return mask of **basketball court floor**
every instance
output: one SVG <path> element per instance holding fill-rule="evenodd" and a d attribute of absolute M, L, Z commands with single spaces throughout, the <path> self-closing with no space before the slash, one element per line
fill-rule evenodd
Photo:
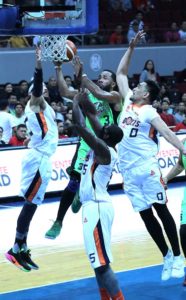
<path fill-rule="evenodd" d="M 51 240 L 45 239 L 44 235 L 46 231 L 51 225 L 55 217 L 58 205 L 58 199 L 46 199 L 44 204 L 39 207 L 31 224 L 28 243 L 32 251 L 32 255 L 35 261 L 41 268 L 37 271 L 25 272 L 21 271 L 5 260 L 4 254 L 12 245 L 14 241 L 16 221 L 21 208 L 19 204 L 0 205 L 0 300 L 59 299 L 69 300 L 84 299 L 94 300 L 99 299 L 97 287 L 93 272 L 91 268 L 84 252 L 83 243 L 81 217 L 81 211 L 77 214 L 73 214 L 70 209 L 64 221 L 61 235 L 55 240 Z M 165 282 L 161 282 L 162 257 L 146 231 L 142 222 L 137 213 L 134 213 L 129 201 L 122 191 L 111 191 L 115 212 L 115 218 L 112 233 L 112 247 L 114 259 L 113 268 L 116 272 L 122 289 L 125 295 L 126 300 L 186 300 L 186 288 L 182 286 L 183 279 L 171 279 Z M 168 206 L 175 219 L 179 229 L 180 206 L 184 187 L 184 183 L 175 183 L 170 185 L 167 192 L 169 200 Z"/>

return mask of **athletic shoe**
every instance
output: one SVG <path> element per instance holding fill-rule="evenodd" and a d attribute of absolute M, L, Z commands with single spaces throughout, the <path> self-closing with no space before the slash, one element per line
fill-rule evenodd
<path fill-rule="evenodd" d="M 31 270 L 31 269 L 28 265 L 22 258 L 20 252 L 16 253 L 13 252 L 12 247 L 6 254 L 5 252 L 5 257 L 13 264 L 20 269 L 26 272 L 32 271 Z"/>
<path fill-rule="evenodd" d="M 33 262 L 33 260 L 31 258 L 31 251 L 30 249 L 26 251 L 27 252 L 21 251 L 20 253 L 22 260 L 26 262 L 28 266 L 32 269 L 37 270 L 39 269 L 39 266 Z"/>
<path fill-rule="evenodd" d="M 80 209 L 82 205 L 81 201 L 80 203 L 79 191 L 77 192 L 76 193 L 71 206 L 72 212 L 75 213 L 79 212 Z"/>
<path fill-rule="evenodd" d="M 174 257 L 174 258 L 172 270 L 172 272 L 171 276 L 174 278 L 180 278 L 185 276 L 184 268 L 185 266 L 185 261 L 183 256 L 182 255 L 178 255 L 180 256 Z"/>
<path fill-rule="evenodd" d="M 46 232 L 45 237 L 46 238 L 50 239 L 54 239 L 58 236 L 60 235 L 61 230 L 62 226 L 59 221 L 55 221 L 50 229 Z"/>
<path fill-rule="evenodd" d="M 171 276 L 173 263 L 173 255 L 171 250 L 169 250 L 167 254 L 164 258 L 164 264 L 161 276 L 161 279 L 164 281 L 168 280 Z"/>

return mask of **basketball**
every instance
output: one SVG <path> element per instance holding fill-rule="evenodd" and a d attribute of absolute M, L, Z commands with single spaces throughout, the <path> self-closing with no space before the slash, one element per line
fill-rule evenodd
<path fill-rule="evenodd" d="M 65 61 L 71 61 L 73 59 L 77 52 L 77 49 L 75 45 L 72 41 L 68 40 L 66 40 L 66 54 L 68 58 L 69 59 Z"/>

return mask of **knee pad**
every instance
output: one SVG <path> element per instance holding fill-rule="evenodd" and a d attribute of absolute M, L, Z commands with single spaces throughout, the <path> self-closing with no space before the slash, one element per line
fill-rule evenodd
<path fill-rule="evenodd" d="M 77 193 L 75 192 L 79 189 L 80 181 L 79 179 L 71 177 L 67 187 L 69 191 L 74 192 L 72 193 Z"/>

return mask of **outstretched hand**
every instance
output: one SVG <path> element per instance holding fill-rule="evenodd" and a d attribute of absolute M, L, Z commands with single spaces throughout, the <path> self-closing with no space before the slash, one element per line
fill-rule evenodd
<path fill-rule="evenodd" d="M 83 63 L 81 62 L 79 57 L 77 56 L 75 56 L 72 62 L 74 70 L 74 81 L 77 88 L 80 89 L 81 85 L 82 76 L 83 70 Z"/>
<path fill-rule="evenodd" d="M 81 89 L 81 91 L 74 97 L 74 101 L 79 104 L 80 104 L 81 108 L 82 108 L 84 113 L 87 115 L 91 114 L 93 115 L 97 115 L 97 113 L 96 109 L 94 105 L 89 99 L 88 94 L 86 89 Z"/>
<path fill-rule="evenodd" d="M 54 60 L 53 62 L 54 66 L 59 67 L 60 68 L 62 64 L 62 61 L 56 61 Z"/>
<path fill-rule="evenodd" d="M 41 46 L 38 45 L 36 48 L 36 58 L 37 62 L 41 62 Z"/>
<path fill-rule="evenodd" d="M 79 56 L 75 56 L 72 62 L 75 74 L 75 75 L 77 78 L 82 76 L 83 70 L 83 64 L 80 60 Z"/>
<path fill-rule="evenodd" d="M 129 44 L 129 47 L 134 48 L 142 38 L 144 38 L 146 33 L 142 30 L 140 31 L 139 31 L 133 39 L 132 38 Z"/>
<path fill-rule="evenodd" d="M 97 115 L 97 111 L 95 106 L 89 99 L 88 94 L 86 90 L 82 90 L 81 94 L 81 98 L 80 103 L 83 110 L 86 115 Z"/>
<path fill-rule="evenodd" d="M 79 105 L 79 104 L 81 100 L 81 93 L 79 92 L 74 96 L 73 100 L 73 104 Z"/>

